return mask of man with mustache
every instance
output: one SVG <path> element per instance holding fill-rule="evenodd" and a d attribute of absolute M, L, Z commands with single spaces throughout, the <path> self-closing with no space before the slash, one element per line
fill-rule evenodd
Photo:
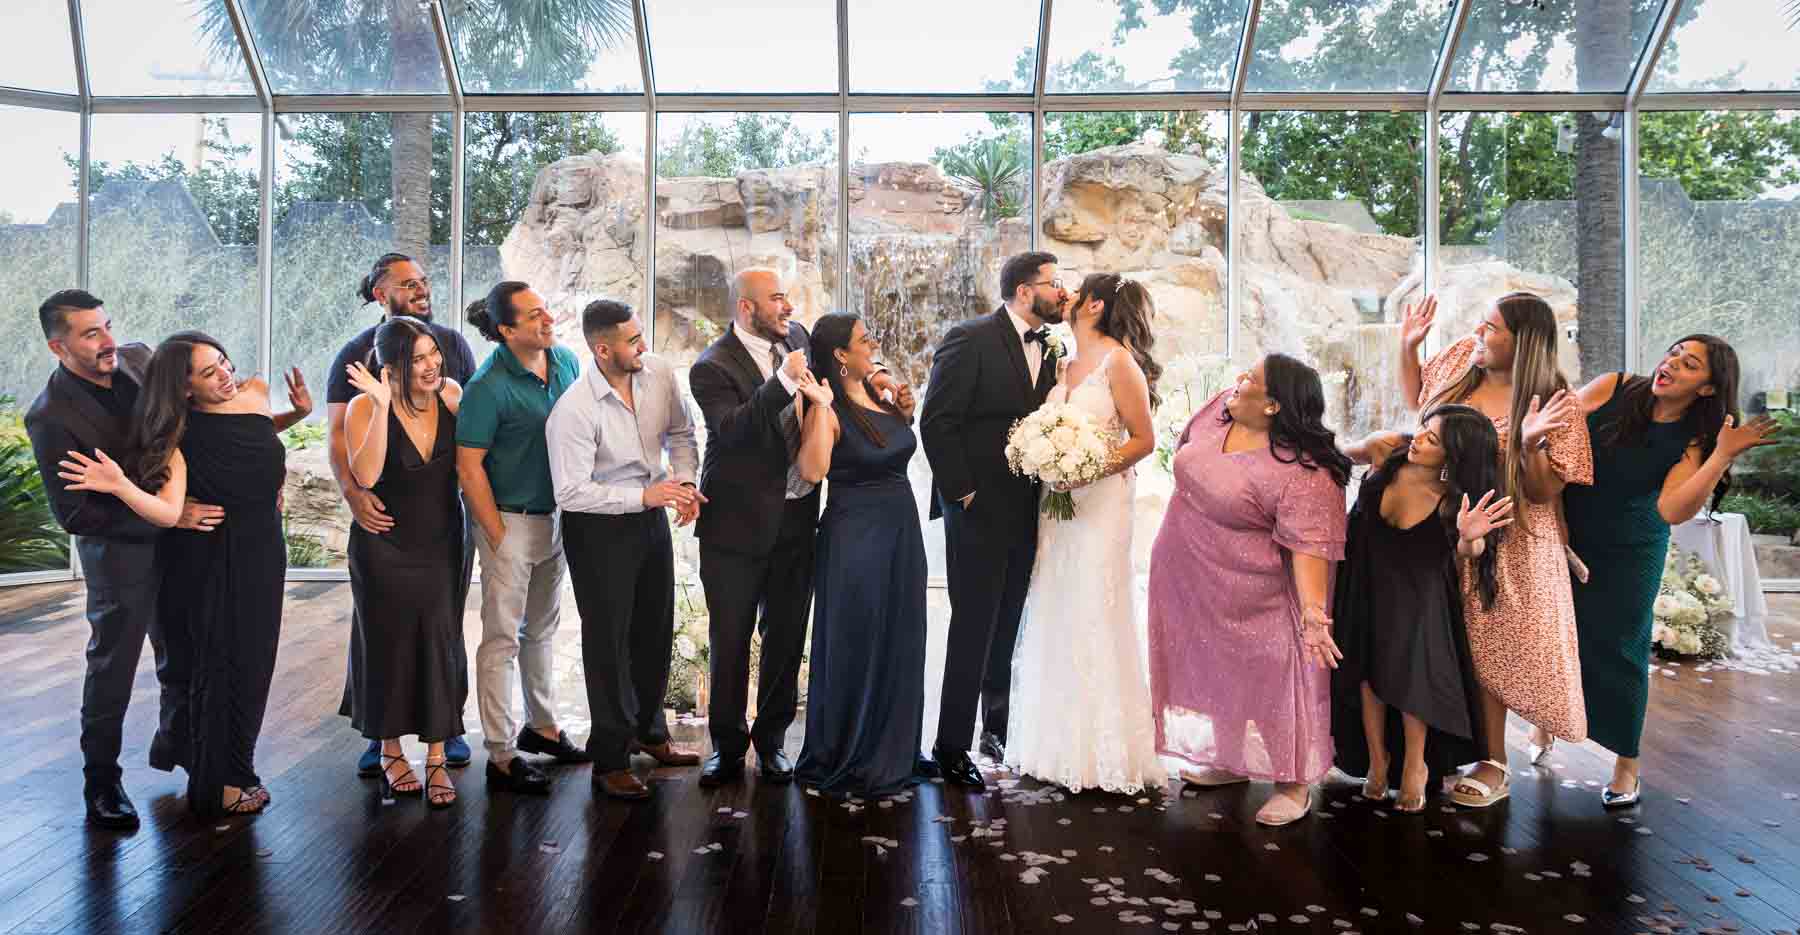
<path fill-rule="evenodd" d="M 378 303 L 384 308 L 384 317 L 352 338 L 335 356 L 327 378 L 328 449 L 331 469 L 357 524 L 376 536 L 393 530 L 394 521 L 377 495 L 357 483 L 351 471 L 345 431 L 346 410 L 358 392 L 349 379 L 350 363 L 368 364 L 378 327 L 395 316 L 410 316 L 428 325 L 443 355 L 444 374 L 464 386 L 476 367 L 471 348 L 459 332 L 432 321 L 431 283 L 419 264 L 406 254 L 389 253 L 379 257 L 359 285 L 358 295 L 366 303 Z M 380 742 L 372 740 L 357 761 L 358 776 L 373 777 L 380 772 Z M 459 769 L 470 763 L 470 748 L 461 736 L 445 742 L 446 764 Z M 465 548 L 456 609 L 460 621 L 472 570 L 473 548 Z M 340 713 L 349 715 L 351 708 L 349 693 L 354 678 L 347 672 L 345 693 Z M 458 641 L 459 662 L 466 670 L 466 655 Z M 469 529 L 465 528 L 464 543 L 470 542 Z"/>
<path fill-rule="evenodd" d="M 136 403 L 152 349 L 141 343 L 117 345 L 102 300 L 81 289 L 53 293 L 39 308 L 40 323 L 50 350 L 61 363 L 27 412 L 25 422 L 53 514 L 64 529 L 75 537 L 87 588 L 86 612 L 92 632 L 87 648 L 81 712 L 80 744 L 84 759 L 84 798 L 88 822 L 98 827 L 132 831 L 140 820 L 124 788 L 118 760 L 122 745 L 122 727 L 145 637 L 150 638 L 162 696 L 159 725 L 148 752 L 151 766 L 166 771 L 187 764 L 187 678 L 182 661 L 165 642 L 156 611 L 161 574 L 156 559 L 160 529 L 139 517 L 125 502 L 110 494 L 68 490 L 57 463 L 74 451 L 93 458 L 98 449 L 123 459 Z M 178 527 L 210 532 L 224 516 L 219 507 L 187 502 L 177 523 Z"/>
<path fill-rule="evenodd" d="M 947 782 L 979 789 L 986 784 L 968 753 L 979 700 L 984 728 L 980 751 L 999 762 L 1004 756 L 1011 661 L 1036 551 L 1038 483 L 1011 473 L 1004 450 L 1012 424 L 1041 406 L 1056 381 L 1056 355 L 1046 338 L 1046 325 L 1062 322 L 1069 297 L 1057 276 L 1056 256 L 1036 251 L 1011 257 L 1001 266 L 1000 285 L 1006 303 L 992 314 L 953 326 L 935 350 L 919 431 L 934 478 L 930 518 L 944 518 L 951 609 L 938 729 L 933 754 Z"/>

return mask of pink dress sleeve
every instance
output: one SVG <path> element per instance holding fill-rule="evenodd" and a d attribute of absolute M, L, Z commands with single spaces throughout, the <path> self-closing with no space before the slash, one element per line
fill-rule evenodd
<path fill-rule="evenodd" d="M 1320 469 L 1307 469 L 1292 464 L 1292 476 L 1281 491 L 1275 510 L 1275 519 L 1272 537 L 1277 544 L 1290 551 L 1334 561 L 1342 561 L 1347 534 L 1347 515 L 1344 489 L 1338 486 L 1327 471 Z"/>
<path fill-rule="evenodd" d="M 1459 378 L 1468 370 L 1475 347 L 1475 337 L 1470 335 L 1441 350 L 1423 365 L 1420 396 L 1416 403 L 1422 408 L 1446 385 Z"/>
<path fill-rule="evenodd" d="M 1585 416 L 1578 415 L 1569 424 L 1550 433 L 1548 456 L 1554 471 L 1567 484 L 1592 485 L 1594 466 L 1589 432 Z"/>

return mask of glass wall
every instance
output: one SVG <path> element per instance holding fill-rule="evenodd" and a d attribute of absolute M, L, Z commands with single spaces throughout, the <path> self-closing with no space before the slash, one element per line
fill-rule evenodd
<path fill-rule="evenodd" d="M 10 338 L 0 349 L 0 508 L 7 514 L 0 524 L 0 574 L 69 567 L 69 541 L 49 512 L 33 452 L 24 431 L 22 416 L 57 364 L 48 350 L 38 322 L 37 307 L 50 294 L 76 285 L 76 260 L 80 230 L 75 206 L 80 117 L 75 114 L 0 106 L 0 164 L 7 168 L 0 176 L 0 289 Z M 117 317 L 121 339 L 133 334 L 130 318 L 118 308 L 107 309 Z"/>
<path fill-rule="evenodd" d="M 1272 111 L 1244 114 L 1237 277 L 1241 283 L 1234 362 L 1242 366 L 1271 351 L 1294 355 L 1318 367 L 1327 389 L 1327 421 L 1354 435 L 1406 422 L 1393 366 L 1402 304 L 1418 298 L 1422 289 L 1423 115 L 1417 113 Z"/>
<path fill-rule="evenodd" d="M 394 251 L 421 258 L 434 288 L 433 319 L 453 323 L 459 319 L 449 290 L 451 116 L 431 113 L 285 114 L 279 115 L 273 228 L 274 290 L 272 314 L 274 404 L 278 411 L 288 406 L 286 389 L 279 375 L 299 367 L 313 393 L 313 416 L 285 434 L 288 450 L 287 505 L 290 567 L 341 567 L 350 523 L 324 449 L 328 368 L 345 341 L 381 320 L 385 310 L 357 295 L 362 278 L 381 254 Z"/>
<path fill-rule="evenodd" d="M 1717 335 L 1734 345 L 1740 369 L 1739 404 L 1748 414 L 1768 410 L 1791 427 L 1793 400 L 1800 395 L 1800 111 L 1646 113 L 1641 117 L 1639 266 L 1642 282 L 1639 358 L 1631 364 L 1636 373 L 1650 373 L 1670 345 L 1693 332 Z M 1746 515 L 1753 533 L 1789 539 L 1800 524 L 1800 453 L 1791 442 L 1746 454 L 1734 469 L 1734 491 L 1723 508 Z"/>

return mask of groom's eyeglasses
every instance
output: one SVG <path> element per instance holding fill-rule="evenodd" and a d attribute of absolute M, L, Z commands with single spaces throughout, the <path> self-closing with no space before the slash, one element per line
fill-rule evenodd
<path fill-rule="evenodd" d="M 1047 281 L 1030 283 L 1030 285 L 1036 286 L 1047 285 L 1057 289 L 1062 289 L 1063 285 L 1060 279 L 1054 279 Z"/>

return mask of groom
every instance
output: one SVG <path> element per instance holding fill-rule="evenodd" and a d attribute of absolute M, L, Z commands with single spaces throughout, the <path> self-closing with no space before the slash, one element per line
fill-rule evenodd
<path fill-rule="evenodd" d="M 981 789 L 985 784 L 969 753 L 979 696 L 985 730 L 980 750 L 996 760 L 1004 758 L 1011 659 L 1036 552 L 1037 482 L 1011 474 L 1004 451 L 1011 424 L 1041 406 L 1056 380 L 1056 350 L 1046 340 L 1046 323 L 1061 323 L 1070 297 L 1057 277 L 1056 256 L 1039 251 L 1012 256 L 1001 267 L 1000 286 L 1006 304 L 993 314 L 952 327 L 936 349 L 923 408 L 921 436 L 934 479 L 931 518 L 944 518 L 951 614 L 937 734 L 933 754 L 947 782 Z"/>

